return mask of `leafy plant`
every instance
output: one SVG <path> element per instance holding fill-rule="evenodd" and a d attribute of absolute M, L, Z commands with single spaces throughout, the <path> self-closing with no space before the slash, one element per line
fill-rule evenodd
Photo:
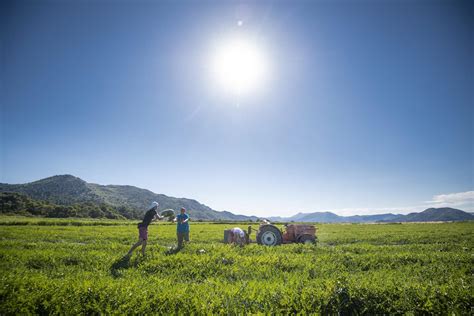
<path fill-rule="evenodd" d="M 137 237 L 136 222 L 123 220 L 59 219 L 46 219 L 1 217 L 0 259 L 0 309 L 2 314 L 215 314 L 263 313 L 268 314 L 320 313 L 325 314 L 469 314 L 474 306 L 472 262 L 474 239 L 474 223 L 378 225 L 345 225 L 337 224 L 317 225 L 320 243 L 316 246 L 296 244 L 268 247 L 253 244 L 242 248 L 221 243 L 224 229 L 230 228 L 231 224 L 192 223 L 191 228 L 191 242 L 181 251 L 167 254 L 167 250 L 176 244 L 176 227 L 172 224 L 160 222 L 149 227 L 149 243 L 146 257 L 135 254 L 130 258 L 123 257 Z"/>

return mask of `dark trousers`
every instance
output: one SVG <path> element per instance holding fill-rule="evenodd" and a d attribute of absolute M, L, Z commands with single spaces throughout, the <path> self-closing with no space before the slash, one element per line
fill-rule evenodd
<path fill-rule="evenodd" d="M 177 232 L 178 246 L 178 248 L 183 248 L 184 244 L 183 245 L 183 241 L 188 241 L 189 243 L 189 232 Z"/>

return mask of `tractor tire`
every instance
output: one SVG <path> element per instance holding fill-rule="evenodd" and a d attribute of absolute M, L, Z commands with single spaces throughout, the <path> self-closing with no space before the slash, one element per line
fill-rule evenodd
<path fill-rule="evenodd" d="M 256 237 L 257 241 L 257 243 L 261 245 L 272 246 L 280 245 L 282 242 L 282 235 L 280 230 L 276 227 L 272 225 L 265 225 L 260 227 Z"/>
<path fill-rule="evenodd" d="M 299 239 L 299 243 L 308 244 L 315 244 L 316 242 L 316 240 L 314 236 L 308 235 L 302 235 Z"/>

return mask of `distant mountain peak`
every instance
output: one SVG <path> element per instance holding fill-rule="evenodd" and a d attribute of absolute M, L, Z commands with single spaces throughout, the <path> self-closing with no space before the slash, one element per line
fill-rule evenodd
<path fill-rule="evenodd" d="M 81 179 L 81 178 L 74 176 L 70 174 L 64 174 L 62 175 L 56 175 L 38 180 L 31 183 L 43 182 L 56 181 L 75 181 L 85 183 L 87 182 Z"/>
<path fill-rule="evenodd" d="M 229 212 L 218 212 L 205 205 L 200 203 L 194 199 L 170 197 L 163 194 L 157 194 L 149 190 L 127 185 L 104 185 L 89 183 L 71 174 L 64 174 L 50 177 L 29 183 L 21 184 L 0 184 L 0 192 L 12 192 L 21 193 L 32 199 L 47 201 L 59 205 L 70 205 L 80 203 L 91 203 L 97 205 L 107 205 L 115 208 L 122 212 L 130 212 L 134 214 L 142 214 L 148 207 L 151 202 L 155 201 L 159 202 L 161 209 L 173 209 L 177 211 L 182 207 L 186 208 L 191 217 L 195 219 L 210 220 L 255 220 L 256 218 L 243 215 L 236 215 Z M 122 215 L 129 218 L 130 213 L 122 213 Z"/>
<path fill-rule="evenodd" d="M 438 212 L 453 211 L 459 211 L 464 212 L 458 209 L 447 207 L 442 207 L 440 208 L 429 208 L 423 211 L 422 213 L 434 212 Z"/>
<path fill-rule="evenodd" d="M 382 214 L 366 215 L 340 216 L 331 212 L 298 213 L 293 216 L 285 218 L 279 217 L 270 217 L 270 220 L 284 222 L 296 221 L 297 222 L 323 222 L 327 223 L 348 222 L 354 223 L 375 222 L 416 222 L 439 221 L 455 221 L 474 220 L 474 215 L 454 208 L 444 207 L 446 208 L 430 208 L 419 213 L 415 212 L 405 215 L 389 213 Z"/>

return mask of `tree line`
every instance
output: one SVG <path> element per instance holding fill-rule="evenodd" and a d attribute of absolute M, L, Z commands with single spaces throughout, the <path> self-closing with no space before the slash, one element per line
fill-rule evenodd
<path fill-rule="evenodd" d="M 95 203 L 91 202 L 77 203 L 69 205 L 61 205 L 42 200 L 33 199 L 23 194 L 10 192 L 0 192 L 0 215 L 12 215 L 35 216 L 55 218 L 66 218 L 70 217 L 87 218 L 129 219 L 136 219 L 141 218 L 142 214 L 139 210 L 134 209 L 125 206 L 115 207 L 102 203 Z"/>

